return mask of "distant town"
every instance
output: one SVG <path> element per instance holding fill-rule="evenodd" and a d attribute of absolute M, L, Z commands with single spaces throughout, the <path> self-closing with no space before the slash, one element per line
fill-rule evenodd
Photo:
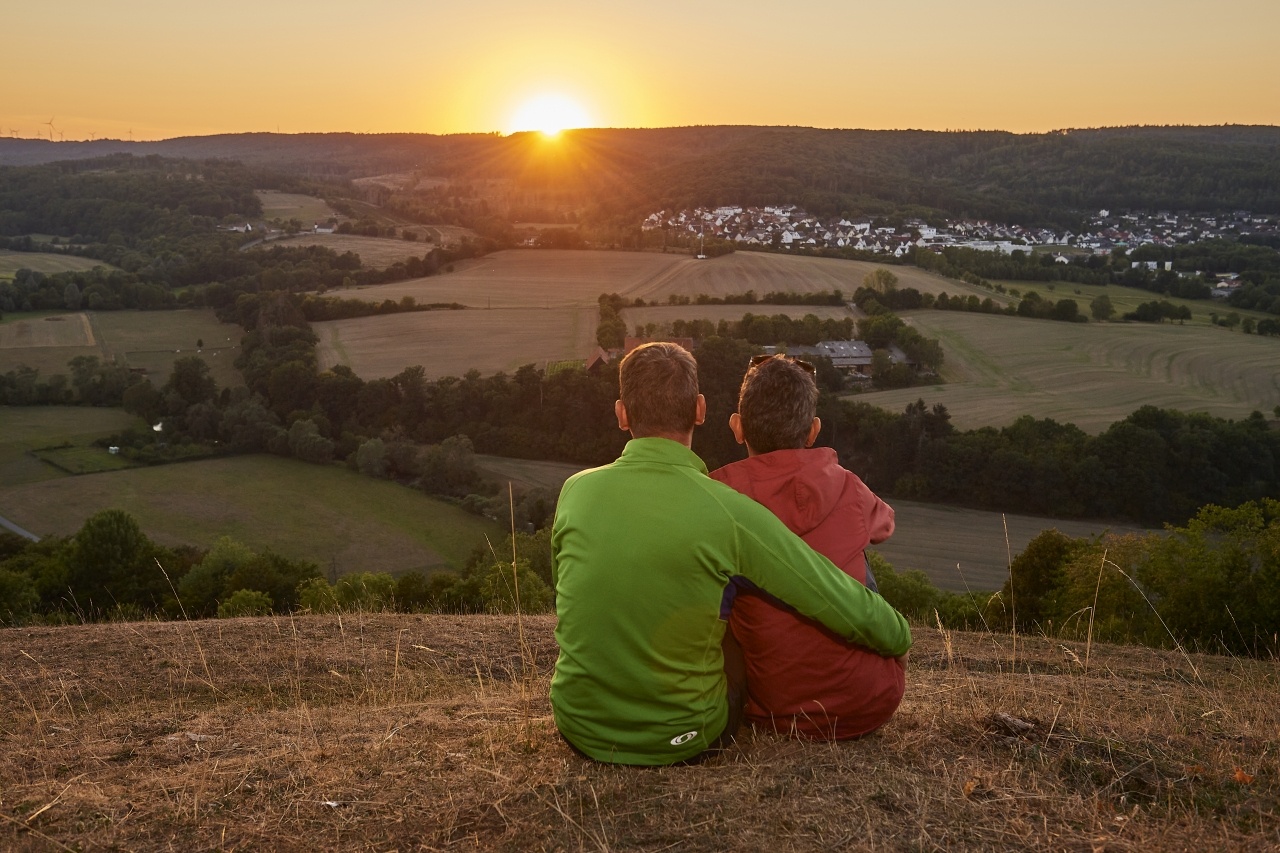
<path fill-rule="evenodd" d="M 1255 215 L 1245 210 L 1224 214 L 1204 214 L 1165 211 L 1116 214 L 1100 209 L 1079 233 L 996 223 L 985 220 L 946 220 L 942 226 L 928 224 L 922 219 L 905 219 L 900 226 L 887 225 L 876 219 L 841 219 L 824 221 L 793 205 L 757 207 L 725 207 L 653 212 L 642 222 L 643 231 L 665 230 L 742 245 L 783 249 L 851 249 L 901 257 L 917 246 L 940 251 L 947 246 L 1010 254 L 1016 251 L 1058 251 L 1057 259 L 1066 264 L 1071 253 L 1109 254 L 1116 248 L 1128 249 L 1143 245 L 1171 246 L 1215 239 L 1234 239 L 1247 234 L 1280 235 L 1280 217 Z"/>

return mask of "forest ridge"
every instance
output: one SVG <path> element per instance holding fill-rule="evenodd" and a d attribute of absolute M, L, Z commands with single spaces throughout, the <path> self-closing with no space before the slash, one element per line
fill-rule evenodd
<path fill-rule="evenodd" d="M 1100 208 L 1280 212 L 1280 128 L 1263 126 L 1101 128 L 1043 133 L 832 130 L 786 127 L 702 126 L 653 129 L 587 129 L 564 132 L 554 143 L 536 133 L 432 135 L 424 134 L 229 134 L 138 143 L 115 140 L 53 143 L 45 140 L 0 138 L 0 166 L 86 159 L 122 152 L 170 157 L 227 159 L 315 178 L 343 179 L 401 171 L 448 178 L 453 184 L 503 178 L 526 190 L 550 193 L 544 200 L 589 211 L 594 219 L 629 218 L 663 208 L 794 203 L 815 214 L 917 215 L 989 218 L 1009 223 L 1071 225 Z"/>

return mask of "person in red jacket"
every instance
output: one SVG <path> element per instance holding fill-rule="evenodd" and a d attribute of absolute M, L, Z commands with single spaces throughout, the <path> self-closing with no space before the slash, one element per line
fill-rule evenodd
<path fill-rule="evenodd" d="M 729 425 L 739 443 L 747 445 L 748 459 L 719 468 L 711 476 L 764 505 L 815 550 L 831 559 L 836 566 L 869 588 L 864 548 L 888 539 L 894 529 L 894 512 L 853 473 L 841 467 L 833 448 L 813 448 L 822 424 L 815 414 L 818 394 L 812 365 L 780 355 L 754 357 L 742 383 L 738 408 Z M 746 658 L 748 694 L 747 717 L 752 723 L 787 735 L 836 740 L 860 737 L 882 726 L 898 708 L 904 693 L 907 656 L 889 658 L 845 640 L 760 590 L 747 589 L 736 595 L 729 625 Z"/>

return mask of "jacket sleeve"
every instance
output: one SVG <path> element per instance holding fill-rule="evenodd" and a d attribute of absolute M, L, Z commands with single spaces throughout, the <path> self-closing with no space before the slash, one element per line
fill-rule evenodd
<path fill-rule="evenodd" d="M 740 501 L 730 497 L 721 501 L 735 528 L 737 572 L 763 589 L 843 637 L 869 648 L 886 657 L 899 656 L 912 646 L 910 630 L 905 618 L 881 597 L 841 571 L 829 560 L 809 547 L 766 508 L 747 498 Z"/>
<path fill-rule="evenodd" d="M 850 472 L 858 499 L 858 505 L 863 513 L 871 544 L 878 544 L 884 542 L 895 532 L 895 514 L 894 509 L 872 492 L 858 476 Z"/>

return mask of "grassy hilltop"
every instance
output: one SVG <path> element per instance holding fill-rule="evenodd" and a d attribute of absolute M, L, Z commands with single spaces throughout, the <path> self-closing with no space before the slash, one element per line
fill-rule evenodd
<path fill-rule="evenodd" d="M 9 849 L 360 849 L 651 850 L 674 849 L 984 849 L 1120 850 L 1261 849 L 1280 844 L 1277 678 L 1276 663 L 1136 648 L 1067 646 L 1037 638 L 941 632 L 919 624 L 904 706 L 884 730 L 862 741 L 817 745 L 751 732 L 726 756 L 692 768 L 638 769 L 600 766 L 578 758 L 557 738 L 546 694 L 555 653 L 552 617 L 515 617 L 329 616 L 0 630 L 0 791 L 0 846 Z"/>

